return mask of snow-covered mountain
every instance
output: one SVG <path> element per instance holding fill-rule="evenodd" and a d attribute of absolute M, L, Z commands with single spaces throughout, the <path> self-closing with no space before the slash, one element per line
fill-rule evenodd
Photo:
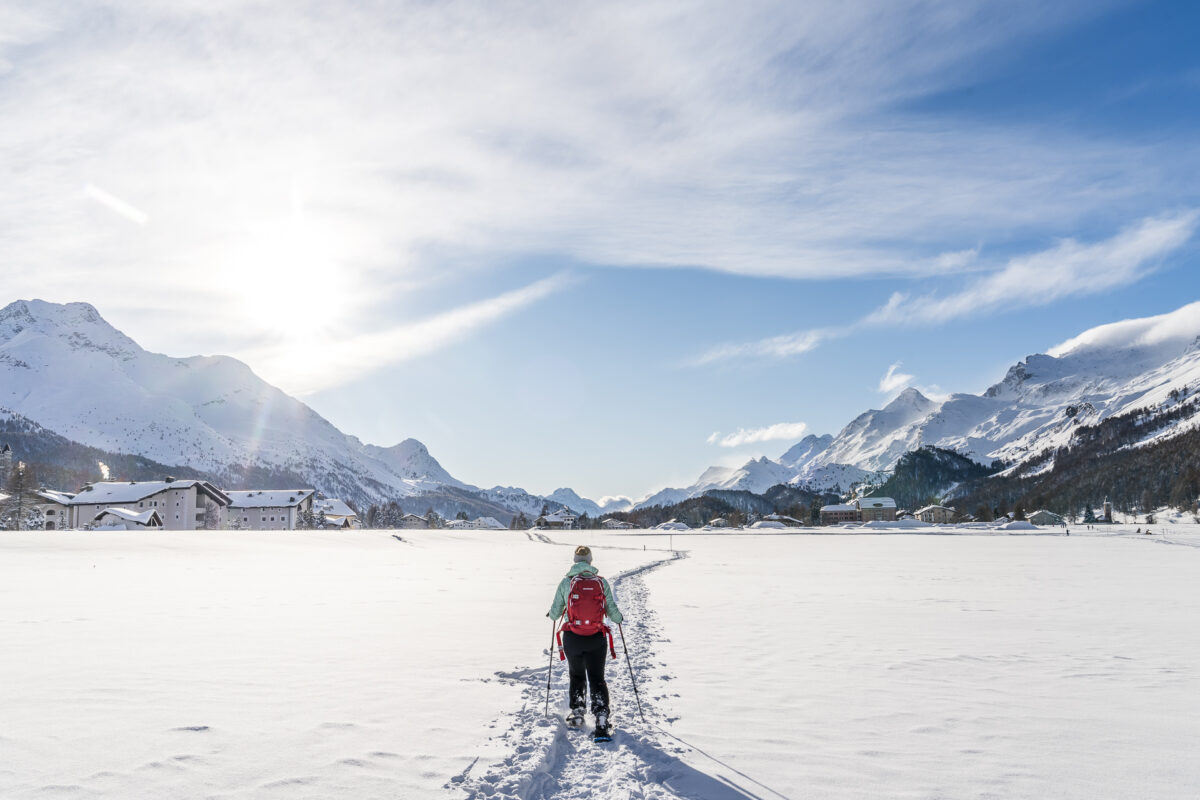
<path fill-rule="evenodd" d="M 322 490 L 361 502 L 410 495 L 444 486 L 465 486 L 443 469 L 420 442 L 410 439 L 389 448 L 367 445 L 337 429 L 308 406 L 261 380 L 243 362 L 224 356 L 171 357 L 148 352 L 108 323 L 87 303 L 56 304 L 36 300 L 14 302 L 0 310 L 0 404 L 73 441 L 120 453 L 135 453 L 166 464 L 184 464 L 219 476 L 248 468 L 277 469 L 305 477 Z"/>
<path fill-rule="evenodd" d="M 642 501 L 641 506 L 680 501 L 715 488 L 743 488 L 760 493 L 767 482 L 845 491 L 857 482 L 879 483 L 903 453 L 928 445 L 955 450 L 983 464 L 997 459 L 1016 464 L 1048 449 L 1069 444 L 1074 428 L 1143 407 L 1169 407 L 1178 401 L 1171 391 L 1200 385 L 1200 301 L 1163 315 L 1124 321 L 1096 327 L 1041 354 L 1030 355 L 1010 368 L 1002 380 L 980 395 L 956 394 L 938 403 L 909 387 L 882 409 L 865 411 L 834 436 L 807 436 L 776 460 L 756 459 L 736 469 L 710 467 L 690 488 L 665 490 Z M 1200 420 L 1185 419 L 1154 435 L 1159 440 L 1195 426 Z"/>
<path fill-rule="evenodd" d="M 560 488 L 546 496 L 549 501 L 560 504 L 578 513 L 586 513 L 592 517 L 597 517 L 610 512 L 627 510 L 633 507 L 633 501 L 626 497 L 604 497 L 599 501 L 595 501 L 582 497 L 570 488 Z"/>

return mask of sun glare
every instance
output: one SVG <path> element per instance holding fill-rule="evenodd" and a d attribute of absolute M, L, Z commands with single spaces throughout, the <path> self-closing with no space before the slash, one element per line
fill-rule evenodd
<path fill-rule="evenodd" d="M 316 227 L 298 225 L 290 222 L 266 227 L 250 233 L 240 250 L 230 260 L 230 285 L 236 287 L 237 300 L 248 327 L 276 338 L 283 343 L 296 344 L 321 338 L 347 310 L 349 301 L 345 284 L 340 278 L 342 270 L 337 260 L 334 237 Z"/>

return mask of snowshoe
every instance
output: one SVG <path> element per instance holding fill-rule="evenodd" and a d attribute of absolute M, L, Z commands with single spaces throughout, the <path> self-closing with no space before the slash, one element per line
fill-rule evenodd
<path fill-rule="evenodd" d="M 582 727 L 585 721 L 585 718 L 583 709 L 572 709 L 565 718 L 565 722 L 568 727 L 577 728 Z"/>
<path fill-rule="evenodd" d="M 596 719 L 596 726 L 593 732 L 593 741 L 598 743 L 603 742 L 612 742 L 612 727 L 606 712 L 600 712 L 595 715 Z"/>

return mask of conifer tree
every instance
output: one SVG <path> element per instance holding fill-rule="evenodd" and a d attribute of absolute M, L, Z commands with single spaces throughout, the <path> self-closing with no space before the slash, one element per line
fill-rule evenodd
<path fill-rule="evenodd" d="M 31 469 L 22 462 L 17 462 L 9 473 L 5 482 L 5 492 L 8 496 L 0 502 L 0 530 L 29 530 L 28 523 L 29 513 L 38 500 L 34 492 L 36 488 L 36 479 Z"/>

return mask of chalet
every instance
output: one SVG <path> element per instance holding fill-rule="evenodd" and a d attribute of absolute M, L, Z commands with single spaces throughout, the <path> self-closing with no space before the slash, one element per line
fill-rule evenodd
<path fill-rule="evenodd" d="M 163 527 L 161 517 L 157 509 L 150 509 L 139 512 L 135 512 L 129 509 L 116 507 L 109 507 L 98 513 L 91 521 L 89 527 L 93 530 L 144 530 L 159 529 Z"/>
<path fill-rule="evenodd" d="M 315 491 L 311 489 L 284 490 L 230 491 L 226 493 L 230 497 L 229 516 L 232 526 L 247 530 L 295 530 L 306 513 L 313 513 Z"/>
<path fill-rule="evenodd" d="M 62 530 L 70 527 L 69 512 L 69 502 L 74 495 L 67 493 L 44 489 L 38 489 L 33 493 L 36 499 L 34 507 L 42 511 L 44 530 Z"/>
<path fill-rule="evenodd" d="M 601 521 L 601 526 L 606 529 L 613 530 L 626 530 L 635 528 L 635 525 L 632 523 L 612 518 L 608 518 Z"/>
<path fill-rule="evenodd" d="M 397 527 L 403 529 L 429 529 L 429 520 L 425 517 L 410 513 L 404 513 L 400 519 Z"/>
<path fill-rule="evenodd" d="M 939 524 L 945 524 L 952 523 L 957 517 L 957 512 L 954 508 L 937 505 L 930 505 L 919 509 L 914 513 L 915 517 L 926 523 Z"/>
<path fill-rule="evenodd" d="M 764 516 L 761 521 L 768 522 L 777 522 L 781 523 L 786 527 L 801 527 L 805 524 L 797 519 L 787 516 L 773 513 Z"/>
<path fill-rule="evenodd" d="M 896 521 L 897 506 L 893 498 L 885 497 L 865 497 L 855 501 L 858 509 L 860 520 L 864 522 L 875 521 Z"/>
<path fill-rule="evenodd" d="M 159 513 L 162 528 L 168 530 L 216 529 L 223 527 L 225 510 L 230 504 L 229 496 L 206 481 L 198 480 L 177 480 L 169 477 L 161 481 L 131 482 L 101 482 L 87 485 L 67 502 L 70 512 L 70 526 L 79 528 L 93 520 L 107 508 L 123 508 L 136 513 L 154 509 Z"/>
<path fill-rule="evenodd" d="M 1027 515 L 1027 521 L 1035 525 L 1044 526 L 1062 526 L 1066 523 L 1063 517 L 1047 510 L 1041 509 L 1033 512 Z"/>
<path fill-rule="evenodd" d="M 473 522 L 475 528 L 489 530 L 500 529 L 502 530 L 507 528 L 498 520 L 491 516 L 476 518 Z"/>
<path fill-rule="evenodd" d="M 718 517 L 711 520 L 707 523 L 708 527 L 715 528 L 725 528 L 729 527 L 727 519 Z"/>
<path fill-rule="evenodd" d="M 314 513 L 324 512 L 327 528 L 341 529 L 359 528 L 357 513 L 344 501 L 336 498 L 326 498 L 315 501 L 313 509 Z"/>
<path fill-rule="evenodd" d="M 573 529 L 578 517 L 566 509 L 538 517 L 535 521 L 536 528 L 562 529 Z"/>
<path fill-rule="evenodd" d="M 820 509 L 820 519 L 822 525 L 833 525 L 848 522 L 859 522 L 859 515 L 858 506 L 851 504 L 832 504 L 824 506 Z"/>

